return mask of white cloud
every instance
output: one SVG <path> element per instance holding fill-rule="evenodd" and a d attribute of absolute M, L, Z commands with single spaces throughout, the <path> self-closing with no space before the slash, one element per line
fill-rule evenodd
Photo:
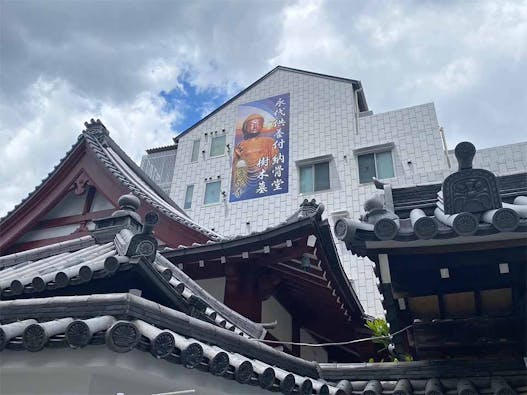
<path fill-rule="evenodd" d="M 456 59 L 444 67 L 435 75 L 432 78 L 437 88 L 449 92 L 460 90 L 477 82 L 479 77 L 479 72 L 477 63 L 473 59 L 467 58 L 460 59 Z"/>
<path fill-rule="evenodd" d="M 414 23 L 396 3 L 390 7 L 386 9 L 379 19 L 379 15 L 365 15 L 360 18 L 357 23 L 357 30 L 362 33 L 366 34 L 372 45 L 382 48 L 392 45 L 406 38 L 413 29 Z"/>
<path fill-rule="evenodd" d="M 0 117 L 5 120 L 0 129 L 0 133 L 5 143 L 0 146 L 0 190 L 4 191 L 0 205 L 0 216 L 7 212 L 40 182 L 73 144 L 84 127 L 83 122 L 92 118 L 99 118 L 103 120 L 112 138 L 137 162 L 144 152 L 145 147 L 170 144 L 173 133 L 170 129 L 170 124 L 180 115 L 176 112 L 167 113 L 163 111 L 164 102 L 159 96 L 146 92 L 140 93 L 128 102 L 117 104 L 92 99 L 75 91 L 69 83 L 61 79 L 48 80 L 40 78 L 29 87 L 16 106 L 3 104 L 0 108 Z"/>
<path fill-rule="evenodd" d="M 378 112 L 434 101 L 451 146 L 461 139 L 471 139 L 479 148 L 524 140 L 527 121 L 527 76 L 527 1 L 429 2 L 363 2 L 311 0 L 280 3 L 272 2 L 212 2 L 208 1 L 178 2 L 155 1 L 99 2 L 95 8 L 90 2 L 34 1 L 3 1 L 0 16 L 0 136 L 4 142 L 0 149 L 0 186 L 3 192 L 0 213 L 10 208 L 48 173 L 74 141 L 86 119 L 99 117 L 110 130 L 112 136 L 136 161 L 146 148 L 170 143 L 170 124 L 181 116 L 177 109 L 165 114 L 159 92 L 182 88 L 182 77 L 199 89 L 231 93 L 251 83 L 277 64 L 362 80 L 369 107 Z M 203 103 L 199 109 L 204 114 L 212 109 L 209 103 Z"/>
<path fill-rule="evenodd" d="M 160 57 L 158 58 L 148 60 L 146 64 L 138 75 L 138 78 L 143 78 L 150 91 L 155 92 L 159 92 L 169 87 L 182 89 L 181 85 L 178 78 L 182 72 L 182 70 L 176 59 L 167 59 Z"/>
<path fill-rule="evenodd" d="M 311 0 L 293 3 L 283 9 L 281 16 L 283 30 L 277 41 L 277 55 L 270 62 L 270 67 L 279 64 L 317 72 L 323 72 L 346 76 L 350 74 L 354 65 L 362 61 L 360 55 L 354 47 L 353 42 L 345 39 L 346 35 L 336 29 L 328 15 L 326 7 L 330 6 L 322 0 Z"/>
<path fill-rule="evenodd" d="M 482 5 L 478 21 L 479 26 L 475 26 L 466 32 L 466 37 L 464 41 L 471 47 L 479 49 L 483 51 L 489 51 L 488 55 L 496 57 L 506 56 L 508 60 L 518 62 L 525 58 L 527 54 L 527 1 L 502 1 L 500 2 L 487 2 Z"/>

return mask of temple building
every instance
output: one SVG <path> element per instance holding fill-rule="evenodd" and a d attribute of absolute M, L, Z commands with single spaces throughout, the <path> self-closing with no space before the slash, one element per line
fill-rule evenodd
<path fill-rule="evenodd" d="M 264 393 L 268 391 L 336 393 L 337 382 L 326 381 L 319 371 L 318 362 L 361 361 L 377 353 L 372 342 L 352 344 L 349 340 L 370 336 L 365 326 L 366 315 L 340 263 L 328 221 L 322 219 L 324 205 L 307 199 L 280 224 L 253 234 L 227 238 L 196 223 L 141 171 L 110 137 L 102 121 L 92 120 L 65 156 L 42 183 L 0 221 L 2 248 L 0 259 L 0 387 L 3 394 L 33 393 L 37 385 L 41 393 L 112 393 L 140 394 L 195 389 L 200 393 Z M 136 350 L 118 359 L 102 343 L 118 354 L 138 349 L 155 355 L 151 361 Z M 178 366 L 210 373 L 210 379 L 184 370 Z M 150 371 L 138 376 L 133 368 L 151 365 Z M 170 365 L 157 364 L 156 358 L 177 363 L 176 371 Z M 57 381 L 57 360 L 66 379 Z M 309 347 L 300 344 L 331 343 L 327 346 Z"/>
<path fill-rule="evenodd" d="M 526 353 L 527 206 L 527 172 L 499 177 L 486 169 L 472 168 L 476 149 L 470 142 L 464 142 L 456 145 L 455 156 L 458 162 L 458 170 L 450 174 L 439 184 L 419 185 L 409 188 L 392 188 L 390 184 L 376 183 L 382 192 L 368 199 L 364 205 L 365 214 L 359 219 L 341 218 L 335 225 L 335 233 L 353 254 L 369 257 L 375 264 L 375 272 L 380 281 L 379 287 L 392 333 L 398 333 L 394 338 L 395 352 L 408 353 L 418 360 L 455 360 L 459 369 L 467 368 L 476 360 L 487 360 L 489 370 L 479 372 L 480 377 L 494 376 L 506 366 L 521 366 Z M 521 371 L 510 371 L 504 379 L 521 387 L 518 392 L 525 391 L 526 374 L 524 365 Z M 472 382 L 469 386 L 473 392 L 478 386 Z"/>
<path fill-rule="evenodd" d="M 368 107 L 365 90 L 360 81 L 298 70 L 280 66 L 274 69 L 174 138 L 174 144 L 147 150 L 140 167 L 196 222 L 225 236 L 246 235 L 278 224 L 294 212 L 304 199 L 322 201 L 326 208 L 324 215 L 331 223 L 347 213 L 352 217 L 360 216 L 361 204 L 375 191 L 374 178 L 400 186 L 439 182 L 451 171 L 452 156 L 447 150 L 433 104 L 429 103 L 377 114 Z M 366 312 L 373 316 L 384 316 L 370 259 L 349 255 L 343 243 L 335 240 L 342 265 Z M 527 143 L 483 151 L 479 155 L 486 163 L 485 168 L 503 175 L 525 170 L 527 166 Z"/>
<path fill-rule="evenodd" d="M 42 182 L 21 202 L 0 220 L 0 250 L 2 255 L 36 248 L 59 242 L 67 242 L 72 239 L 88 235 L 96 219 L 109 216 L 118 206 L 118 197 L 131 192 L 143 201 L 139 213 L 143 215 L 150 211 L 155 211 L 160 215 L 156 235 L 161 244 L 176 245 L 220 239 L 220 235 L 197 224 L 155 184 L 111 138 L 108 131 L 101 122 L 92 120 L 67 153 Z"/>
<path fill-rule="evenodd" d="M 408 323 L 412 327 L 409 337 L 404 327 L 391 339 L 397 348 L 389 353 L 408 351 L 423 361 L 370 363 L 359 362 L 381 356 L 364 324 L 368 318 L 343 269 L 322 203 L 306 199 L 281 223 L 251 234 L 225 237 L 194 222 L 121 151 L 100 121 L 92 121 L 63 159 L 42 184 L 1 221 L 3 253 L 0 257 L 0 389 L 3 394 L 40 393 L 67 394 L 153 394 L 168 393 L 235 394 L 281 393 L 353 395 L 410 394 L 513 394 L 527 391 L 525 363 L 520 359 L 524 345 L 525 280 L 518 273 L 525 269 L 524 222 L 525 175 L 495 179 L 490 171 L 470 169 L 470 159 L 464 158 L 460 171 L 445 180 L 446 187 L 428 186 L 399 190 L 378 182 L 387 197 L 368 202 L 366 220 L 348 228 L 350 219 L 337 221 L 336 232 L 347 246 L 381 263 L 378 270 L 392 331 Z M 440 277 L 456 279 L 440 292 L 426 287 L 435 281 L 427 262 L 440 262 Z M 410 266 L 423 273 L 416 285 L 402 263 L 392 266 L 398 252 L 405 252 Z M 423 240 L 434 245 L 426 247 L 425 262 L 411 260 Z M 385 251 L 380 260 L 368 250 L 377 236 Z M 455 254 L 479 254 L 480 259 L 471 266 L 466 259 L 452 259 Z M 408 221 L 426 221 L 408 238 Z M 359 242 L 362 230 L 376 235 Z M 437 232 L 427 224 L 433 213 Z M 442 253 L 450 254 L 447 261 L 433 257 Z M 472 359 L 437 360 L 446 356 Z M 460 148 L 461 156 L 475 152 Z M 452 253 L 452 244 L 462 249 Z M 499 276 L 491 270 L 498 264 Z"/>
<path fill-rule="evenodd" d="M 88 236 L 0 257 L 1 300 L 0 305 L 0 388 L 3 394 L 40 393 L 67 394 L 96 394 L 109 393 L 146 394 L 190 389 L 203 394 L 265 393 L 271 390 L 289 393 L 295 390 L 305 394 L 338 392 L 336 384 L 323 380 L 315 362 L 301 359 L 260 342 L 274 324 L 262 324 L 245 318 L 216 299 L 157 251 L 158 243 L 153 233 L 160 219 L 156 212 L 148 212 L 143 219 L 136 213 L 141 201 L 133 195 L 124 195 L 119 200 L 120 208 L 107 217 L 94 220 L 95 228 Z M 117 355 L 128 353 L 123 359 Z"/>
<path fill-rule="evenodd" d="M 360 81 L 278 67 L 176 138 L 173 145 L 149 149 L 140 169 L 121 149 L 100 120 L 91 120 L 59 163 L 25 199 L 0 220 L 0 394 L 237 394 L 372 395 L 508 395 L 527 393 L 527 372 L 525 364 L 527 193 L 527 143 L 478 151 L 469 143 L 460 143 L 454 153 L 445 150 L 432 104 L 375 115 L 368 108 Z M 389 345 L 381 350 L 365 323 L 385 311 L 390 326 Z M 450 169 L 455 160 L 459 161 L 458 170 Z"/>

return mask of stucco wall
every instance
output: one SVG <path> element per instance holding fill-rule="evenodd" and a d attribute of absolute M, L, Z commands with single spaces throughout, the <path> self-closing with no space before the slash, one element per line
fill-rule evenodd
<path fill-rule="evenodd" d="M 104 345 L 100 346 L 91 346 L 81 349 L 45 349 L 36 353 L 24 351 L 11 351 L 5 350 L 0 353 L 0 395 L 19 395 L 23 394 L 40 395 L 114 395 L 120 393 L 127 395 L 146 395 L 195 389 L 195 393 L 200 395 L 257 394 L 270 394 L 256 386 L 238 384 L 236 381 L 214 376 L 210 373 L 186 368 L 152 356 L 148 353 L 135 350 L 121 355 L 110 350 Z"/>
<path fill-rule="evenodd" d="M 270 333 L 278 339 L 284 341 L 292 341 L 292 318 L 290 313 L 273 297 L 271 297 L 262 302 L 262 322 L 270 323 L 276 320 L 277 322 L 276 327 L 268 330 Z"/>
<path fill-rule="evenodd" d="M 198 280 L 196 282 L 215 298 L 219 301 L 223 303 L 225 294 L 225 285 L 226 281 L 225 277 L 218 277 L 214 278 Z"/>

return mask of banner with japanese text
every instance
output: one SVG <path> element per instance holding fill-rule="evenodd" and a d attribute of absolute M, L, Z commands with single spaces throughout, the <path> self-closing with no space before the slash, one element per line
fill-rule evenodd
<path fill-rule="evenodd" d="M 279 194 L 288 192 L 289 135 L 289 93 L 276 96 L 238 106 L 232 168 L 230 196 L 230 202 L 234 202 Z"/>

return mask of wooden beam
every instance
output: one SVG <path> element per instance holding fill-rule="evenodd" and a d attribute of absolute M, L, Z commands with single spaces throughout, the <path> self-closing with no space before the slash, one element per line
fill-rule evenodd
<path fill-rule="evenodd" d="M 86 214 L 89 213 L 92 207 L 94 198 L 95 197 L 96 189 L 94 186 L 88 186 L 88 189 L 82 214 Z"/>
<path fill-rule="evenodd" d="M 289 267 L 285 265 L 279 265 L 274 263 L 267 266 L 282 273 L 291 278 L 297 279 L 307 284 L 313 285 L 317 287 L 327 288 L 327 284 L 322 278 L 312 275 L 310 276 L 300 270 L 293 270 Z"/>
<path fill-rule="evenodd" d="M 227 262 L 225 266 L 226 277 L 224 297 L 224 304 L 246 317 L 256 322 L 261 322 L 262 302 L 259 294 L 258 287 L 259 278 L 258 274 L 253 271 L 243 270 L 243 265 L 237 265 Z"/>
<path fill-rule="evenodd" d="M 21 251 L 24 251 L 36 248 L 69 240 L 77 238 L 88 235 L 90 232 L 76 232 L 69 235 L 62 236 L 44 239 L 15 244 L 10 247 L 6 252 L 5 250 L 5 255 L 6 255 Z M 2 253 L 4 254 L 4 250 Z"/>
<path fill-rule="evenodd" d="M 518 247 L 526 247 L 526 242 L 524 237 L 518 232 L 516 238 L 512 239 L 487 241 L 484 236 L 473 236 L 483 238 L 482 242 L 462 243 L 456 243 L 432 246 L 414 247 L 406 247 L 402 246 L 397 248 L 384 248 L 368 247 L 367 252 L 369 257 L 384 253 L 392 255 L 417 255 L 430 254 L 428 255 L 456 252 L 483 251 L 491 249 L 506 249 Z"/>
<path fill-rule="evenodd" d="M 67 225 L 75 224 L 79 224 L 83 222 L 106 217 L 110 216 L 116 209 L 108 209 L 95 212 L 69 216 L 63 217 L 54 218 L 40 221 L 35 228 L 39 229 L 50 228 Z"/>
<path fill-rule="evenodd" d="M 268 262 L 301 258 L 303 254 L 312 252 L 312 248 L 308 247 L 301 240 L 294 240 L 292 247 L 285 246 L 277 248 L 270 247 L 270 252 L 267 253 L 259 246 L 250 247 L 249 245 L 245 251 L 240 251 L 239 247 L 231 249 L 236 252 L 229 254 L 229 248 L 220 248 L 220 246 L 210 245 L 199 246 L 188 250 L 177 256 L 172 256 L 168 255 L 168 259 L 174 263 L 192 263 L 200 260 L 209 261 L 218 259 L 223 255 L 228 262 L 235 263 L 242 262 L 246 264 L 258 260 L 264 266 Z M 248 257 L 244 259 L 244 252 L 248 252 Z"/>

